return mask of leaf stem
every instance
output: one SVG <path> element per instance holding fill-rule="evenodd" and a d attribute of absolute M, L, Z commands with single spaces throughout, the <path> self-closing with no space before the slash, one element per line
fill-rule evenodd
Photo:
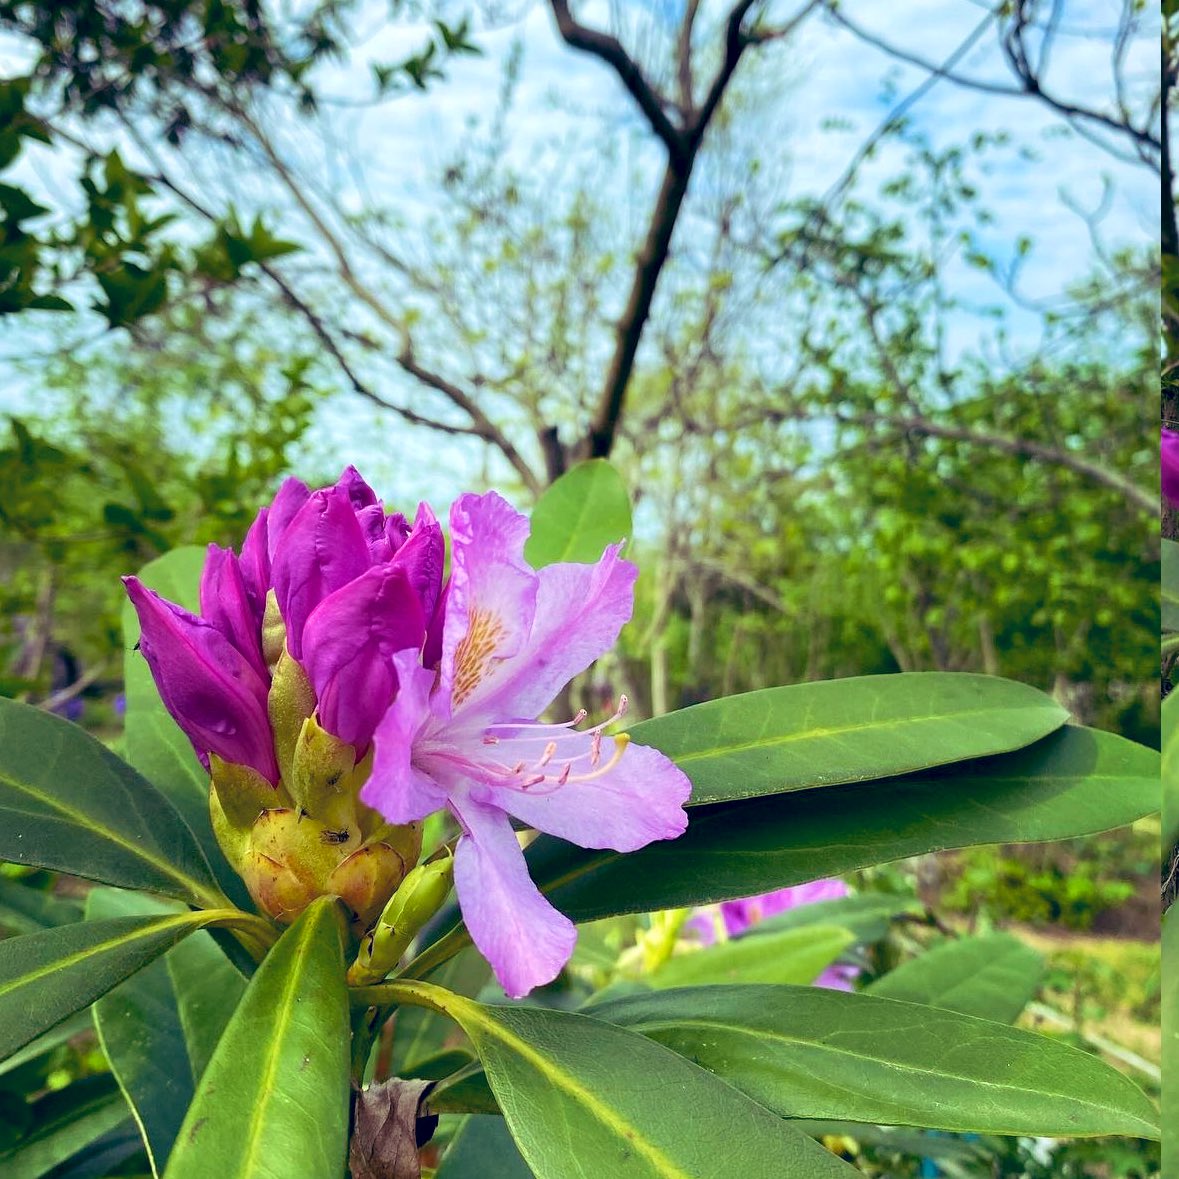
<path fill-rule="evenodd" d="M 415 980 L 421 978 L 471 944 L 470 933 L 461 925 L 454 928 L 419 954 L 394 976 L 394 980 Z"/>

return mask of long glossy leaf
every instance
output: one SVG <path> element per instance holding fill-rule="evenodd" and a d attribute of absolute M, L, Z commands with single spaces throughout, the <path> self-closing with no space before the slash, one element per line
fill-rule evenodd
<path fill-rule="evenodd" d="M 638 1035 L 584 1015 L 539 1008 L 483 1006 L 422 983 L 385 987 L 386 992 L 437 1006 L 459 1022 L 478 1049 L 487 1076 L 520 1152 L 539 1179 L 570 1179 L 571 1175 L 606 1176 L 616 1179 L 693 1179 L 718 1172 L 720 1152 L 727 1172 L 748 1179 L 827 1179 L 857 1172 L 773 1114 L 687 1060 Z"/>
<path fill-rule="evenodd" d="M 1163 538 L 1161 545 L 1161 617 L 1162 629 L 1166 631 L 1179 631 L 1179 542 Z"/>
<path fill-rule="evenodd" d="M 24 933 L 68 923 L 81 919 L 82 907 L 74 900 L 54 895 L 51 891 L 24 883 L 20 880 L 0 877 L 0 929 L 12 933 Z"/>
<path fill-rule="evenodd" d="M 1156 752 L 1105 732 L 1069 727 L 1018 753 L 902 779 L 796 793 L 694 810 L 686 833 L 677 840 L 655 843 L 632 855 L 580 849 L 545 835 L 536 840 L 527 853 L 533 878 L 556 906 L 579 922 L 622 913 L 686 906 L 753 895 L 776 888 L 932 851 L 982 844 L 1030 842 L 1068 838 L 1122 826 L 1158 809 L 1158 758 Z"/>
<path fill-rule="evenodd" d="M 239 879 L 227 863 L 213 833 L 209 815 L 209 779 L 187 738 L 162 704 L 147 664 L 138 648 L 139 620 L 129 600 L 123 601 L 122 626 L 124 641 L 124 676 L 126 705 L 122 751 L 127 761 L 171 801 L 193 831 L 222 888 L 238 906 L 248 907 L 248 897 Z M 199 610 L 199 582 L 206 551 L 194 545 L 174 549 L 144 566 L 137 576 L 165 598 L 195 612 Z"/>
<path fill-rule="evenodd" d="M 531 517 L 531 533 L 525 548 L 525 558 L 535 568 L 558 562 L 595 562 L 600 559 L 606 546 L 628 538 L 632 528 L 629 496 L 621 476 L 606 460 L 598 459 L 578 464 L 555 481 L 538 500 Z"/>
<path fill-rule="evenodd" d="M 1067 1136 L 1118 1134 L 1158 1137 L 1158 1117 L 1150 1100 L 1126 1077 L 1096 1057 L 1040 1035 L 953 1012 L 864 995 L 806 987 L 735 986 L 698 988 L 633 996 L 594 1007 L 594 1015 L 639 1032 L 701 1064 L 769 1108 L 789 1117 L 818 1118 L 992 1133 Z"/>
<path fill-rule="evenodd" d="M 424 1007 L 405 1006 L 398 1009 L 395 1018 L 391 1066 L 393 1075 L 404 1077 L 418 1076 L 417 1068 L 424 1061 L 464 1038 L 461 1030 L 449 1019 Z M 460 995 L 473 997 L 490 978 L 490 968 L 480 954 L 472 948 L 458 954 L 429 975 L 428 981 Z"/>
<path fill-rule="evenodd" d="M 139 1125 L 154 1174 L 160 1174 L 195 1092 L 196 1084 L 246 985 L 205 931 L 191 936 L 94 1004 L 94 1018 L 103 1050 Z M 92 918 L 171 913 L 175 909 L 143 895 L 109 889 L 94 889 L 87 898 L 87 914 Z"/>
<path fill-rule="evenodd" d="M 201 903 L 220 903 L 220 894 L 208 864 L 194 836 L 173 806 L 147 781 L 78 726 L 48 713 L 8 699 L 0 699 L 0 859 L 64 871 L 121 887 L 155 892 Z"/>
<path fill-rule="evenodd" d="M 658 748 L 678 764 L 693 782 L 692 805 L 762 796 L 815 787 L 879 779 L 955 762 L 1020 749 L 1062 727 L 1069 714 L 1047 695 L 1025 684 L 983 675 L 929 672 L 871 676 L 785 686 L 721 698 L 634 725 L 629 733 L 636 742 Z"/>
<path fill-rule="evenodd" d="M 654 987 L 662 988 L 724 983 L 810 983 L 855 940 L 851 931 L 836 926 L 814 925 L 759 937 L 745 937 L 672 958 L 646 979 Z"/>
<path fill-rule="evenodd" d="M 86 921 L 0 941 L 0 1060 L 5 1058 L 69 1015 L 85 1007 L 211 920 L 206 913 L 190 913 L 176 916 L 120 918 L 90 922 Z"/>
<path fill-rule="evenodd" d="M 1000 1022 L 1013 1023 L 1033 996 L 1043 977 L 1045 966 L 1043 956 L 1008 933 L 996 933 L 946 942 L 904 963 L 872 984 L 867 990 L 875 996 L 929 1005 Z"/>
<path fill-rule="evenodd" d="M 0 1061 L 0 1077 L 7 1073 L 15 1070 L 77 1037 L 93 1033 L 93 1022 L 89 1012 L 80 1011 L 67 1018 L 17 1051 Z"/>
<path fill-rule="evenodd" d="M 465 1119 L 448 1147 L 435 1179 L 533 1179 L 534 1173 L 523 1160 L 502 1117 L 490 1115 L 471 1115 Z"/>
<path fill-rule="evenodd" d="M 341 1179 L 347 1146 L 349 1106 L 349 1018 L 340 927 L 333 899 L 315 901 L 273 948 L 251 981 L 202 1077 L 165 1171 L 168 1179 L 248 1179 L 295 1176 L 301 1179 Z"/>
<path fill-rule="evenodd" d="M 1163 1125 L 1167 1128 L 1163 1136 L 1162 1173 L 1166 1176 L 1179 1174 L 1179 1087 L 1179 911 L 1173 905 L 1164 917 L 1162 931 L 1162 992 L 1161 996 L 1163 1081 L 1162 1092 Z"/>
<path fill-rule="evenodd" d="M 1179 693 L 1173 692 L 1163 701 L 1161 718 L 1162 760 L 1161 778 L 1162 792 L 1162 850 L 1164 864 L 1168 860 L 1170 852 L 1179 842 Z"/>
<path fill-rule="evenodd" d="M 118 1088 L 110 1077 L 100 1076 L 72 1083 L 65 1089 L 48 1094 L 33 1104 L 34 1123 L 29 1133 L 9 1153 L 0 1153 L 0 1173 L 7 1179 L 39 1179 L 127 1119 L 128 1109 Z"/>

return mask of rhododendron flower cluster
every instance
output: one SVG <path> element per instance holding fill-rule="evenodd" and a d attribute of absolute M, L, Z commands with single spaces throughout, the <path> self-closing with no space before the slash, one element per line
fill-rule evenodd
<path fill-rule="evenodd" d="M 239 555 L 211 545 L 202 576 L 199 615 L 164 600 L 133 578 L 124 579 L 142 624 L 140 645 L 164 702 L 211 774 L 214 830 L 260 907 L 280 920 L 291 920 L 316 895 L 336 893 L 350 904 L 362 929 L 368 926 L 419 855 L 421 819 L 447 809 L 461 829 L 454 851 L 454 880 L 466 925 L 508 994 L 517 997 L 554 978 L 572 953 L 576 931 L 531 882 L 512 820 L 587 847 L 630 851 L 684 831 L 690 782 L 664 755 L 604 731 L 626 708 L 586 728 L 584 714 L 559 724 L 538 720 L 568 682 L 610 649 L 631 613 L 636 569 L 611 545 L 596 564 L 558 564 L 534 571 L 523 558 L 529 522 L 496 493 L 460 496 L 450 511 L 451 571 L 445 586 L 443 531 L 428 506 L 421 504 L 412 523 L 386 510 L 358 473 L 350 467 L 335 486 L 313 491 L 290 479 L 252 524 Z"/>

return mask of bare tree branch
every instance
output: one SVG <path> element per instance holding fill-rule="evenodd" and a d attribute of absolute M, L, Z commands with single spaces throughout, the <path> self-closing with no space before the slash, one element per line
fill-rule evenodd
<path fill-rule="evenodd" d="M 1028 0 L 1021 0 L 1002 41 L 1004 55 L 1021 85 L 1010 86 L 957 73 L 954 68 L 961 54 L 956 54 L 941 65 L 902 48 L 871 32 L 849 18 L 835 0 L 823 0 L 825 10 L 832 19 L 859 39 L 896 59 L 926 71 L 933 77 L 967 88 L 987 93 L 1011 97 L 1032 97 L 1038 99 L 1075 126 L 1079 123 L 1127 136 L 1149 155 L 1137 157 L 1157 168 L 1154 157 L 1161 149 L 1160 141 L 1149 128 L 1137 126 L 1127 117 L 1123 107 L 1121 118 L 1115 118 L 1101 111 L 1063 100 L 1044 89 L 1043 70 L 1047 63 L 1048 47 L 1056 31 L 1052 25 L 1045 31 L 1042 51 L 1037 63 L 1033 66 L 1023 37 L 1030 23 L 1027 16 Z M 987 26 L 1000 15 L 997 9 L 986 16 L 982 25 Z M 1098 145 L 1111 150 L 1101 139 L 1094 139 Z"/>
<path fill-rule="evenodd" d="M 683 131 L 672 123 L 665 110 L 663 100 L 644 76 L 639 66 L 615 37 L 579 23 L 573 16 L 566 0 L 549 0 L 560 36 L 570 47 L 594 56 L 610 65 L 633 98 L 654 131 L 663 142 L 673 159 L 682 159 L 686 153 L 686 139 Z"/>
<path fill-rule="evenodd" d="M 659 278 L 670 252 L 671 242 L 703 139 L 746 48 L 759 42 L 756 36 L 743 31 L 742 24 L 756 0 L 738 0 L 727 17 L 724 55 L 701 107 L 683 110 L 683 128 L 673 128 L 674 140 L 669 140 L 655 121 L 651 125 L 668 146 L 668 159 L 642 248 L 638 255 L 627 303 L 618 323 L 615 348 L 588 433 L 578 449 L 585 457 L 608 457 L 614 445 L 639 345 L 650 313 Z M 636 93 L 635 78 L 642 80 L 636 66 L 615 39 L 575 25 L 581 39 L 571 39 L 565 30 L 571 20 L 565 0 L 550 0 L 565 41 L 611 62 L 645 113 L 654 94 L 644 82 L 645 93 Z M 820 1 L 810 0 L 787 28 L 793 29 Z M 660 104 L 660 117 L 667 119 Z"/>
<path fill-rule="evenodd" d="M 503 433 L 486 415 L 471 396 L 440 375 L 424 368 L 415 360 L 409 338 L 405 336 L 402 350 L 397 358 L 398 365 L 407 373 L 428 387 L 441 393 L 470 416 L 474 432 L 499 449 L 519 475 L 529 492 L 535 497 L 544 489 L 529 465 Z"/>

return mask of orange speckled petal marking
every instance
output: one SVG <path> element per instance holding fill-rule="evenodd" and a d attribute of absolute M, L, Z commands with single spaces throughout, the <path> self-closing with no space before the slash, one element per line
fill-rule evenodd
<path fill-rule="evenodd" d="M 485 677 L 493 664 L 498 661 L 496 653 L 507 635 L 507 630 L 502 620 L 488 610 L 476 608 L 470 611 L 468 629 L 455 650 L 452 697 L 455 707 L 459 706 Z"/>

